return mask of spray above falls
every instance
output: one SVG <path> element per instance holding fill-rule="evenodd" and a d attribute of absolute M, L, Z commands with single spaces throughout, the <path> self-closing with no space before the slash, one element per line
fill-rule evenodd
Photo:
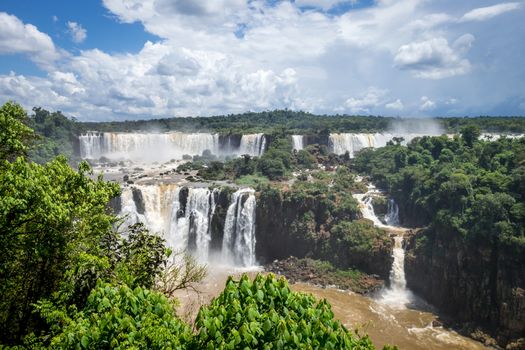
<path fill-rule="evenodd" d="M 176 251 L 188 250 L 202 262 L 210 262 L 217 258 L 223 263 L 244 267 L 256 265 L 255 252 L 255 217 L 256 199 L 253 189 L 240 189 L 230 195 L 225 195 L 218 189 L 210 189 L 206 187 L 182 187 L 174 185 L 132 185 L 123 188 L 121 198 L 121 215 L 126 215 L 126 225 L 141 221 L 153 232 L 161 234 L 166 240 L 168 246 Z M 222 217 L 216 208 L 222 205 Z"/>

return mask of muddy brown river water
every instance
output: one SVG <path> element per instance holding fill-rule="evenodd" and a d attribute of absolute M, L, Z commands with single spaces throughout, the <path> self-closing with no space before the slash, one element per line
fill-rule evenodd
<path fill-rule="evenodd" d="M 338 290 L 333 288 L 323 288 L 300 283 L 290 285 L 293 290 L 313 294 L 317 299 L 326 298 L 330 303 L 336 318 L 340 320 L 348 329 L 356 329 L 368 334 L 378 349 L 387 344 L 397 345 L 399 349 L 414 350 L 434 349 L 438 350 L 453 349 L 481 350 L 489 348 L 469 338 L 462 336 L 455 332 L 441 327 L 432 327 L 432 321 L 436 320 L 437 316 L 430 312 L 413 309 L 409 307 L 391 307 L 385 304 L 378 298 L 377 300 L 351 292 Z M 228 275 L 239 277 L 245 272 L 254 277 L 258 271 L 215 267 L 211 267 L 207 278 L 197 286 L 201 294 L 190 291 L 181 291 L 177 296 L 181 303 L 178 312 L 185 320 L 190 322 L 194 320 L 200 306 L 209 303 L 213 297 L 218 296 L 223 289 Z"/>

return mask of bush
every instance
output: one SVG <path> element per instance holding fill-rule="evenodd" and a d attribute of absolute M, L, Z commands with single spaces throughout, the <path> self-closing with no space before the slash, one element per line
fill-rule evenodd
<path fill-rule="evenodd" d="M 70 318 L 64 319 L 65 327 L 51 341 L 51 348 L 62 349 L 130 349 L 186 349 L 192 338 L 191 329 L 176 316 L 172 303 L 162 294 L 138 287 L 133 290 L 126 286 L 114 286 L 107 284 L 101 284 L 90 293 L 85 309 Z M 41 312 L 51 318 L 57 314 L 42 307 Z"/>
<path fill-rule="evenodd" d="M 263 175 L 267 176 L 271 180 L 277 180 L 283 177 L 285 173 L 285 169 L 284 165 L 282 161 L 278 159 L 266 158 L 261 158 L 259 164 L 259 168 Z"/>
<path fill-rule="evenodd" d="M 335 320 L 330 304 L 325 300 L 317 302 L 313 296 L 301 293 L 292 292 L 284 278 L 277 279 L 272 273 L 266 276 L 258 275 L 252 283 L 247 275 L 243 275 L 238 282 L 229 277 L 225 289 L 218 298 L 214 299 L 210 306 L 201 308 L 196 323 L 198 333 L 195 340 L 196 349 L 241 349 L 245 348 L 280 349 L 373 349 L 372 341 L 367 336 L 361 337 L 351 334 L 340 322 Z"/>

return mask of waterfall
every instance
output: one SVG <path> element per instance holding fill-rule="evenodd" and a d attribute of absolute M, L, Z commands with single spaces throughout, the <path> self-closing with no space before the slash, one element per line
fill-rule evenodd
<path fill-rule="evenodd" d="M 404 139 L 403 144 L 405 144 L 416 137 L 426 136 L 424 134 L 406 133 L 395 134 L 387 133 L 333 133 L 329 135 L 329 147 L 330 151 L 336 154 L 342 154 L 349 152 L 350 157 L 353 158 L 357 152 L 365 148 L 377 148 L 386 146 L 387 142 L 391 140 L 394 137 L 401 137 Z"/>
<path fill-rule="evenodd" d="M 304 135 L 292 135 L 292 143 L 293 149 L 298 150 L 296 151 L 302 150 L 305 148 L 304 141 Z"/>
<path fill-rule="evenodd" d="M 373 197 L 371 196 L 367 196 L 363 201 L 364 207 L 362 207 L 362 214 L 364 218 L 368 219 L 373 221 L 374 225 L 375 226 L 379 227 L 383 227 L 384 226 L 380 219 L 379 219 L 375 213 L 373 205 Z"/>
<path fill-rule="evenodd" d="M 80 154 L 81 158 L 86 159 L 90 159 L 99 158 L 102 151 L 101 149 L 102 145 L 102 134 L 97 132 L 87 132 L 79 137 L 80 150 Z"/>
<path fill-rule="evenodd" d="M 398 206 L 393 199 L 389 199 L 388 202 L 387 213 L 385 216 L 385 221 L 387 225 L 392 226 L 399 226 L 400 223 L 399 218 L 399 208 Z"/>
<path fill-rule="evenodd" d="M 393 259 L 393 262 L 390 273 L 390 286 L 386 289 L 385 289 L 381 295 L 380 301 L 395 308 L 405 308 L 407 304 L 413 301 L 413 295 L 406 287 L 406 281 L 404 268 L 405 252 L 403 245 L 403 233 L 399 233 L 394 238 L 394 247 L 392 255 Z"/>
<path fill-rule="evenodd" d="M 231 203 L 227 211 L 225 223 L 222 250 L 222 254 L 226 261 L 233 261 L 236 265 L 251 266 L 255 265 L 255 217 L 256 201 L 253 189 L 240 189 L 233 194 Z"/>
<path fill-rule="evenodd" d="M 209 150 L 213 154 L 219 156 L 246 154 L 253 156 L 260 156 L 266 148 L 266 138 L 262 133 L 242 135 L 238 148 L 227 147 L 226 150 L 221 149 L 218 134 L 173 132 L 167 133 L 144 133 L 88 132 L 79 136 L 80 152 L 81 157 L 87 159 L 96 159 L 103 157 L 114 159 L 130 159 L 134 161 L 167 161 L 173 159 L 182 159 L 182 155 L 201 155 L 205 150 Z"/>
<path fill-rule="evenodd" d="M 382 223 L 375 213 L 373 206 L 373 195 L 381 193 L 372 185 L 370 185 L 366 194 L 354 194 L 353 196 L 360 204 L 360 209 L 363 217 L 372 221 L 375 227 L 381 228 L 391 232 L 395 232 L 394 241 L 394 247 L 392 253 L 393 262 L 390 273 L 390 286 L 382 291 L 379 301 L 394 308 L 404 308 L 414 299 L 413 295 L 406 287 L 406 281 L 404 268 L 405 252 L 403 245 L 405 229 L 399 226 L 399 208 L 393 199 L 388 200 L 388 208 L 385 217 L 386 225 Z"/>
<path fill-rule="evenodd" d="M 169 223 L 165 219 L 171 211 L 176 185 L 134 185 L 123 187 L 121 195 L 122 202 L 121 215 L 125 215 L 125 219 L 123 223 L 125 229 L 129 225 L 139 222 L 143 223 L 154 233 L 163 234 L 169 230 Z"/>
<path fill-rule="evenodd" d="M 188 249 L 194 252 L 198 259 L 202 261 L 207 261 L 209 254 L 209 249 L 211 238 L 211 231 L 210 227 L 211 219 L 215 210 L 215 196 L 216 190 L 211 191 L 207 188 L 182 188 L 188 191 L 185 194 L 179 187 L 176 192 L 174 205 L 171 217 L 171 228 L 167 239 L 168 245 L 172 247 L 177 251 Z"/>
<path fill-rule="evenodd" d="M 239 150 L 236 152 L 241 155 L 246 154 L 253 156 L 259 156 L 263 154 L 265 150 L 266 146 L 266 137 L 261 132 L 257 134 L 248 134 L 242 135 L 240 143 Z"/>
<path fill-rule="evenodd" d="M 123 186 L 121 196 L 121 209 L 120 213 L 123 217 L 123 228 L 138 222 L 144 223 L 151 232 L 163 236 L 166 240 L 167 246 L 177 252 L 187 250 L 203 262 L 210 262 L 210 247 L 213 234 L 211 224 L 217 205 L 219 189 L 179 187 L 175 185 L 160 185 L 141 185 Z M 255 265 L 255 217 L 256 201 L 253 189 L 242 189 L 233 193 L 225 218 L 221 256 L 229 263 L 239 266 L 249 267 Z"/>

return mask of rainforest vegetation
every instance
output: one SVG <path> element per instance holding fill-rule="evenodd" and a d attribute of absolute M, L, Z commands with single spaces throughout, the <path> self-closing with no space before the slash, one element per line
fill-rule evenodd
<path fill-rule="evenodd" d="M 478 139 L 479 129 L 472 125 L 463 128 L 460 135 L 452 139 L 445 137 L 423 137 L 412 141 L 406 147 L 393 143 L 381 149 L 362 151 L 354 161 L 354 168 L 370 176 L 374 183 L 387 190 L 399 205 L 401 222 L 405 225 L 424 228 L 410 240 L 406 265 L 407 281 L 410 288 L 453 317 L 459 322 L 480 324 L 496 336 L 500 344 L 506 344 L 512 339 L 521 338 L 525 335 L 524 316 L 525 257 L 525 138 L 514 139 L 504 138 L 493 141 Z"/>
<path fill-rule="evenodd" d="M 381 132 L 389 129 L 393 122 L 402 120 L 398 118 L 376 116 L 324 115 L 317 115 L 305 112 L 286 110 L 276 110 L 261 112 L 252 112 L 219 116 L 205 117 L 170 118 L 117 122 L 81 123 L 82 130 L 111 131 L 152 131 L 163 132 L 172 130 L 202 132 L 213 132 L 237 134 L 262 132 L 268 134 L 284 130 L 290 134 L 316 134 L 324 131 L 335 132 Z M 444 132 L 458 132 L 462 127 L 475 125 L 487 132 L 498 132 L 521 133 L 525 131 L 525 119 L 518 117 L 485 117 L 481 116 L 474 118 L 469 117 L 461 118 L 455 117 L 437 118 L 442 127 Z M 410 123 L 414 125 L 418 123 Z"/>
<path fill-rule="evenodd" d="M 224 292 L 209 305 L 200 310 L 193 330 L 176 315 L 176 300 L 171 297 L 171 291 L 197 281 L 205 275 L 203 267 L 187 256 L 180 262 L 169 258 L 174 253 L 165 247 L 163 239 L 151 233 L 141 223 L 127 228 L 124 236 L 115 229 L 120 221 L 106 204 L 119 193 L 118 185 L 91 178 L 89 165 L 82 161 L 76 171 L 69 166 L 64 155 L 44 164 L 33 163 L 29 158 L 41 144 L 52 145 L 55 139 L 71 137 L 69 133 L 50 133 L 50 140 L 42 140 L 31 127 L 33 121 L 18 104 L 6 103 L 0 109 L 0 294 L 0 346 L 4 348 L 104 349 L 109 348 L 193 349 L 282 348 L 340 349 L 345 348 L 374 349 L 370 339 L 350 332 L 335 319 L 329 304 L 304 294 L 292 292 L 284 279 L 276 279 L 273 275 L 259 276 L 252 282 L 246 276 L 237 281 L 229 279 Z M 71 126 L 59 115 L 43 113 L 43 120 L 53 120 L 58 128 L 66 130 Z M 45 158 L 61 150 L 46 147 Z M 162 275 L 179 272 L 181 276 L 165 279 Z M 185 264 L 182 268 L 169 268 L 174 264 Z M 161 281 L 173 281 L 171 286 Z"/>

